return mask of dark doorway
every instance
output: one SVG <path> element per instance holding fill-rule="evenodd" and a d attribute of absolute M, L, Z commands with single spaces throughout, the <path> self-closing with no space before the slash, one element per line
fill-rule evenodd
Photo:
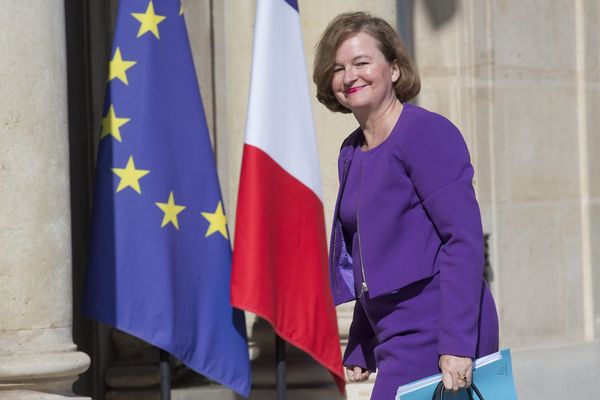
<path fill-rule="evenodd" d="M 73 288 L 73 339 L 79 350 L 88 354 L 92 359 L 92 364 L 86 373 L 82 374 L 73 387 L 75 393 L 99 399 L 104 398 L 103 377 L 111 349 L 101 343 L 107 342 L 107 329 L 80 315 L 89 231 L 94 161 L 98 139 L 98 129 L 100 125 L 104 93 L 108 72 L 108 62 L 110 55 L 112 32 L 116 2 L 108 0 L 64 0 L 65 12 L 67 63 L 70 173 L 71 193 L 71 213 Z"/>

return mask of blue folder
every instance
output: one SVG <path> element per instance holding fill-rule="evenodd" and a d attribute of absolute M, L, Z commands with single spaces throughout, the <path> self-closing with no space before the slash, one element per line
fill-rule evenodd
<path fill-rule="evenodd" d="M 473 375 L 473 382 L 478 388 L 485 400 L 517 400 L 516 392 L 513 377 L 510 349 L 504 349 L 499 352 L 491 354 L 476 360 L 474 364 Z M 437 374 L 414 382 L 409 383 L 398 388 L 397 394 L 395 400 L 431 400 L 436 387 L 441 380 L 442 374 Z M 447 396 L 449 399 L 456 400 L 468 399 L 466 393 L 462 391 L 455 397 L 451 396 Z M 477 399 L 475 393 L 473 398 Z"/>

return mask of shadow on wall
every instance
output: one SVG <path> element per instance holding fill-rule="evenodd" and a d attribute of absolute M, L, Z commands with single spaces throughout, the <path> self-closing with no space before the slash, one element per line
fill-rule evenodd
<path fill-rule="evenodd" d="M 458 9 L 458 0 L 446 0 L 442 1 L 436 0 L 420 0 L 424 3 L 429 19 L 433 26 L 437 29 L 441 27 L 451 20 L 456 13 Z M 414 3 L 415 0 L 410 1 Z"/>
<path fill-rule="evenodd" d="M 414 24 L 416 4 L 417 0 L 396 0 L 397 9 L 396 18 L 397 23 L 396 28 L 401 37 L 404 42 L 411 57 L 418 65 L 418 61 L 415 50 L 415 33 Z M 425 8 L 425 13 L 434 29 L 438 30 L 452 20 L 452 18 L 456 15 L 459 8 L 459 0 L 418 0 Z M 417 96 L 412 102 L 418 105 L 419 101 Z"/>
<path fill-rule="evenodd" d="M 416 0 L 396 0 L 397 12 L 396 18 L 397 22 L 397 29 L 405 44 L 409 52 L 414 60 L 415 54 L 414 18 L 415 16 Z M 459 8 L 459 0 L 419 0 L 420 4 L 424 4 L 427 16 L 434 29 L 439 29 L 451 21 L 456 14 Z"/>

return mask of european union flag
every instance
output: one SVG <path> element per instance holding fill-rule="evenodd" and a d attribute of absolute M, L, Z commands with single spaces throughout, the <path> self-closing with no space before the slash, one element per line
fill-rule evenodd
<path fill-rule="evenodd" d="M 215 165 L 183 16 L 179 1 L 167 0 L 142 1 L 120 0 L 97 163 L 91 244 L 84 313 L 93 318 L 116 327 L 171 353 L 191 368 L 247 397 L 250 389 L 250 370 L 243 312 L 230 307 L 231 252 L 227 227 Z"/>

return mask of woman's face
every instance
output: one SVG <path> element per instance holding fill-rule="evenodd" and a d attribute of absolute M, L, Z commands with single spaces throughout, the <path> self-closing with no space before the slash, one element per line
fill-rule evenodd
<path fill-rule="evenodd" d="M 396 64 L 389 63 L 379 49 L 377 40 L 365 32 L 358 32 L 345 39 L 336 52 L 333 77 L 331 85 L 334 95 L 341 104 L 352 111 L 367 110 L 365 111 L 376 110 L 388 100 L 396 97 L 393 85 L 400 75 Z"/>

